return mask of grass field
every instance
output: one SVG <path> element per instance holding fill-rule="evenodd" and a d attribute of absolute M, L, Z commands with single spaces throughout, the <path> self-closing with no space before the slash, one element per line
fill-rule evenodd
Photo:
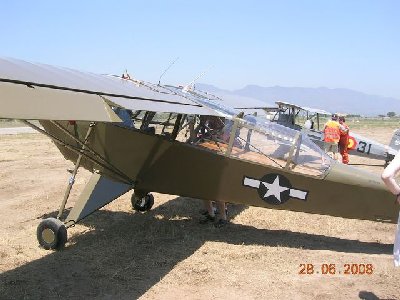
<path fill-rule="evenodd" d="M 25 127 L 28 126 L 21 121 L 12 119 L 11 119 L 0 119 L 0 128 L 8 128 L 21 127 Z M 36 121 L 32 121 L 32 123 L 38 126 L 39 124 L 39 122 L 35 120 Z"/>
<path fill-rule="evenodd" d="M 400 118 L 392 118 L 388 119 L 376 118 L 346 118 L 346 123 L 354 129 L 363 128 L 389 128 L 393 129 L 398 128 L 400 127 Z"/>
<path fill-rule="evenodd" d="M 377 118 L 374 117 L 368 118 L 352 117 L 350 118 L 346 118 L 346 123 L 351 129 L 374 128 L 378 128 L 393 129 L 400 128 L 400 118 L 398 117 L 383 119 L 385 118 Z M 325 117 L 320 117 L 320 129 L 322 129 L 324 124 L 331 118 Z M 295 123 L 302 126 L 306 119 L 304 118 L 298 118 Z"/>
<path fill-rule="evenodd" d="M 392 254 L 395 224 L 384 223 L 237 205 L 229 205 L 229 224 L 221 229 L 199 224 L 202 202 L 197 199 L 155 193 L 155 204 L 152 210 L 143 214 L 131 210 L 130 192 L 102 208 L 68 230 L 68 241 L 63 251 L 47 251 L 38 247 L 35 229 L 42 218 L 56 215 L 70 175 L 67 171 L 73 165 L 64 159 L 58 150 L 46 136 L 34 133 L 21 135 L 0 135 L 0 299 L 236 299 L 400 299 L 400 272 L 393 267 Z M 386 144 L 390 141 L 392 130 L 378 125 L 354 130 L 354 132 L 368 136 Z M 69 211 L 91 176 L 88 170 L 80 169 L 66 207 Z M 371 266 L 369 273 L 345 273 L 345 265 Z M 333 274 L 322 273 L 323 265 L 335 266 L 337 272 Z M 313 266 L 315 273 L 303 274 L 301 270 L 304 265 Z M 368 159 L 351 156 L 351 163 L 362 163 Z M 382 167 L 365 168 L 378 175 L 382 172 Z"/>

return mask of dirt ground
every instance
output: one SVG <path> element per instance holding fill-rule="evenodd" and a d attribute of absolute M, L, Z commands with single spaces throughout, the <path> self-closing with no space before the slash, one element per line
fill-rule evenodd
<path fill-rule="evenodd" d="M 201 201 L 177 196 L 155 194 L 156 204 L 150 212 L 143 214 L 132 211 L 128 193 L 87 218 L 68 231 L 69 239 L 64 250 L 56 252 L 39 249 L 36 237 L 36 228 L 41 219 L 56 214 L 69 177 L 66 169 L 71 167 L 47 138 L 38 134 L 0 135 L 0 299 L 180 299 L 184 298 L 195 299 L 400 299 L 400 271 L 394 268 L 392 258 L 392 245 L 396 225 L 250 207 L 230 206 L 231 224 L 221 229 L 199 224 Z M 356 131 L 388 144 L 393 129 L 377 128 L 361 128 Z M 91 174 L 83 170 L 79 174 L 67 206 L 71 207 Z M 372 265 L 372 274 L 345 274 L 345 264 Z M 314 267 L 314 274 L 300 274 L 303 263 Z M 335 274 L 322 274 L 324 264 L 335 265 Z M 351 157 L 352 162 L 363 163 L 367 160 Z M 380 173 L 383 168 L 369 167 L 371 171 Z"/>

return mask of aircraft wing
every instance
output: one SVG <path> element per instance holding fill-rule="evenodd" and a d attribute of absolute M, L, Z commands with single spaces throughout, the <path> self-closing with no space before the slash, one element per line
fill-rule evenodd
<path fill-rule="evenodd" d="M 298 106 L 298 105 L 282 101 L 276 101 L 275 103 L 280 107 L 287 107 L 299 109 L 302 109 L 302 107 Z"/>
<path fill-rule="evenodd" d="M 238 111 L 242 111 L 246 114 L 252 114 L 257 113 L 258 116 L 266 117 L 267 115 L 266 110 L 275 109 L 272 105 L 266 102 L 261 101 L 254 98 L 233 94 L 234 93 L 216 91 L 211 93 L 201 90 L 196 89 L 194 92 L 213 101 L 218 103 L 222 103 L 223 105 L 231 107 Z"/>
<path fill-rule="evenodd" d="M 30 87 L 23 85 L 10 83 L 0 82 L 0 118 L 21 119 L 29 120 L 36 119 L 41 120 L 45 119 L 54 120 L 85 120 L 105 122 L 121 122 L 120 118 L 116 115 L 105 101 L 100 96 L 61 90 L 57 90 L 40 87 Z"/>
<path fill-rule="evenodd" d="M 309 112 L 318 114 L 323 115 L 332 115 L 332 113 L 321 109 L 306 107 L 302 107 L 302 109 Z"/>
<path fill-rule="evenodd" d="M 228 93 L 217 93 L 216 95 L 222 100 L 225 105 L 230 106 L 239 111 L 243 111 L 246 115 L 251 114 L 257 113 L 258 117 L 259 116 L 267 117 L 267 114 L 265 110 L 273 106 L 270 104 L 253 98 L 236 95 Z"/>
<path fill-rule="evenodd" d="M 124 79 L 115 76 L 87 73 L 75 70 L 42 64 L 30 63 L 25 61 L 7 58 L 0 58 L 0 118 L 30 119 L 79 120 L 113 122 L 120 121 L 108 105 L 116 105 L 135 110 L 144 110 L 160 112 L 171 112 L 187 114 L 214 115 L 220 116 L 219 113 L 182 95 L 161 87 L 136 80 Z"/>
<path fill-rule="evenodd" d="M 321 109 L 308 107 L 304 106 L 300 106 L 296 104 L 286 102 L 282 101 L 279 101 L 275 102 L 278 106 L 295 108 L 296 109 L 302 110 L 323 115 L 331 115 L 332 113 Z"/>

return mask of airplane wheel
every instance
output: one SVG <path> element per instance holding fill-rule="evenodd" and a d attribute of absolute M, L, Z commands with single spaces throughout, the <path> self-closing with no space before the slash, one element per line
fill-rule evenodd
<path fill-rule="evenodd" d="M 37 228 L 37 238 L 39 243 L 43 248 L 47 250 L 52 249 L 57 249 L 62 248 L 65 244 L 67 240 L 67 231 L 64 223 L 57 219 L 53 218 L 48 218 L 41 221 Z"/>
<path fill-rule="evenodd" d="M 145 197 L 139 198 L 134 194 L 132 195 L 131 200 L 134 210 L 142 212 L 149 211 L 152 207 L 154 204 L 154 196 L 150 193 L 149 193 L 144 196 Z"/>

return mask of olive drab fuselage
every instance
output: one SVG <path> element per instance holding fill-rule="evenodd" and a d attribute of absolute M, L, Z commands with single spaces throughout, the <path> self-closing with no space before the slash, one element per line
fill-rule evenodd
<path fill-rule="evenodd" d="M 186 143 L 171 140 L 165 136 L 146 133 L 139 130 L 125 128 L 112 123 L 96 123 L 95 128 L 88 140 L 88 145 L 97 154 L 109 162 L 119 173 L 84 157 L 81 162 L 82 166 L 92 172 L 98 172 L 110 178 L 132 184 L 135 190 L 151 191 L 209 200 L 222 201 L 262 207 L 369 220 L 379 220 L 395 222 L 397 211 L 392 196 L 385 188 L 378 176 L 349 167 L 334 162 L 324 178 L 295 173 L 288 170 L 256 163 L 217 153 Z M 57 137 L 65 143 L 80 148 L 77 143 L 49 121 L 40 121 L 46 132 Z M 88 130 L 89 122 L 78 122 L 71 124 L 67 122 L 58 122 L 73 135 L 82 140 Z M 73 162 L 77 160 L 78 154 L 63 145 L 55 143 L 65 158 Z M 96 158 L 93 154 L 87 153 L 89 157 Z"/>

